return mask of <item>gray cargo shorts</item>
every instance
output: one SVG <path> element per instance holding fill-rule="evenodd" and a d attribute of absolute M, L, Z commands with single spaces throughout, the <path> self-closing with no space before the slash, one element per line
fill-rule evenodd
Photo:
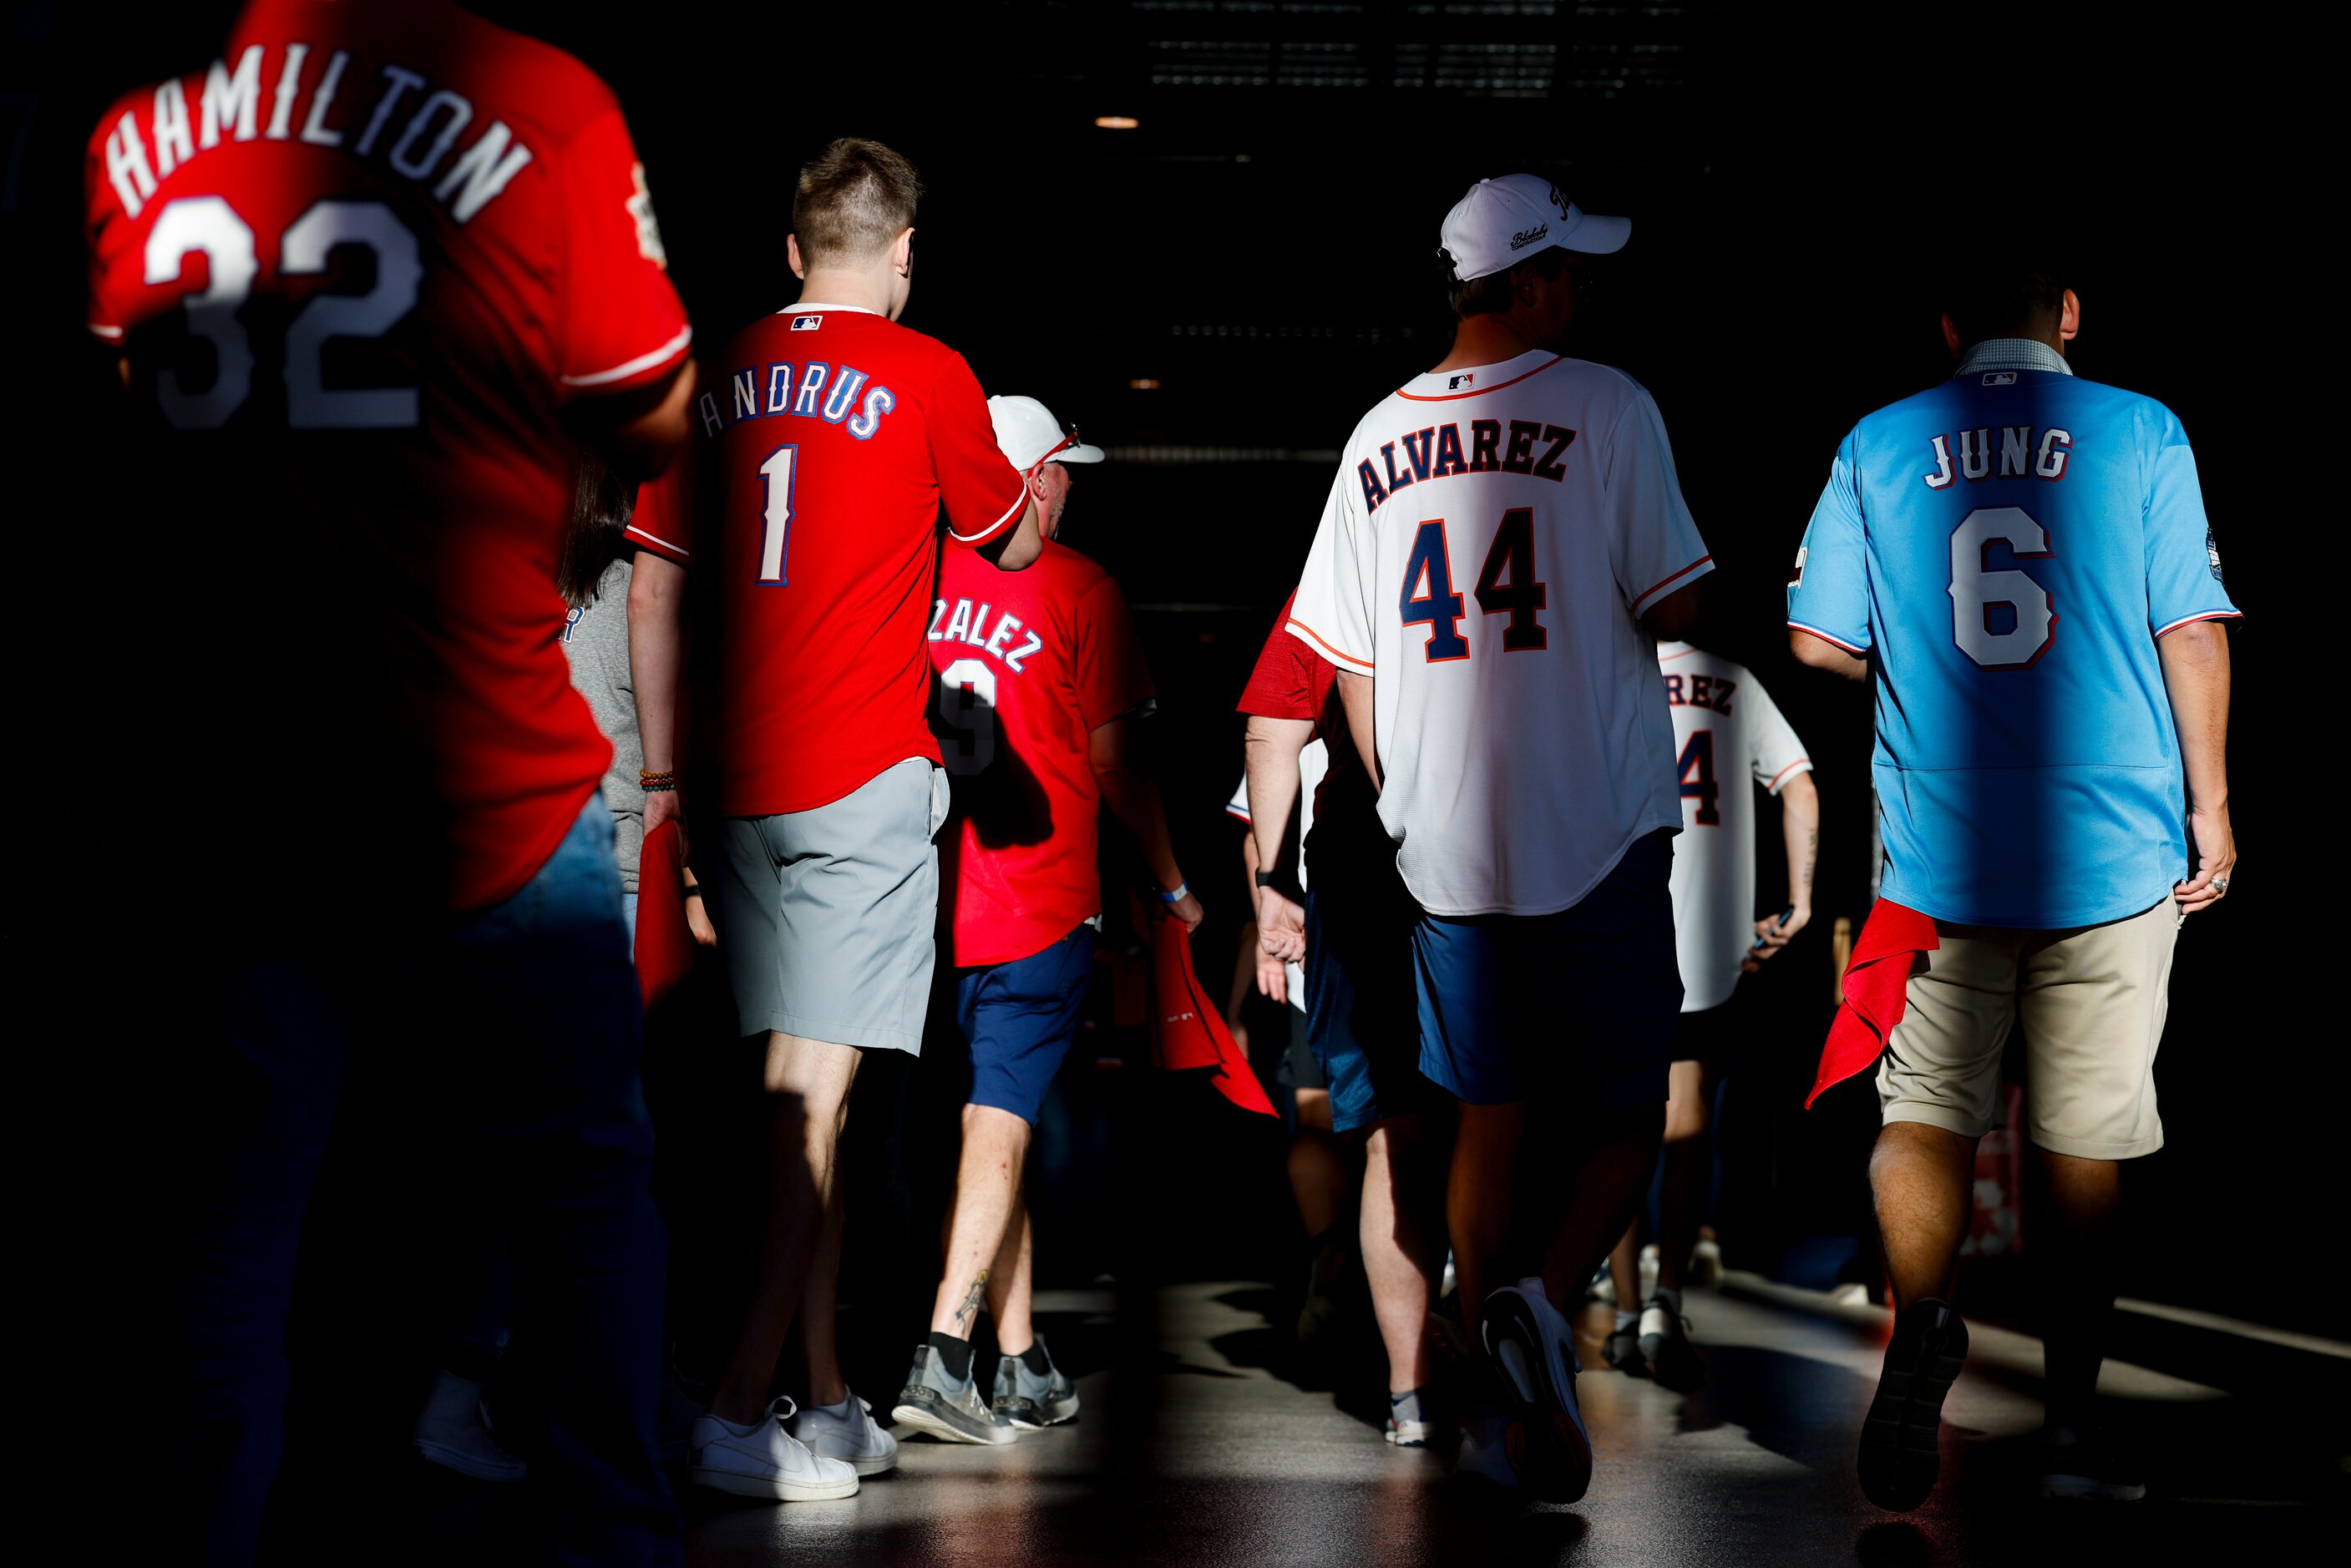
<path fill-rule="evenodd" d="M 842 798 L 809 810 L 719 821 L 722 857 L 705 884 L 744 1035 L 775 1032 L 855 1048 L 889 1048 L 918 1054 L 933 972 L 939 873 L 934 836 L 945 821 L 950 794 L 946 773 L 925 758 L 912 758 L 894 764 Z"/>

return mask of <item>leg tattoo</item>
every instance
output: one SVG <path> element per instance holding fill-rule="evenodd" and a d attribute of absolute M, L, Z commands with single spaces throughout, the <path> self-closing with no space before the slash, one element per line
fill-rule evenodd
<path fill-rule="evenodd" d="M 984 1303 L 986 1284 L 989 1277 L 989 1270 L 983 1268 L 978 1271 L 955 1316 L 959 1337 L 967 1339 L 970 1338 L 970 1331 Z"/>

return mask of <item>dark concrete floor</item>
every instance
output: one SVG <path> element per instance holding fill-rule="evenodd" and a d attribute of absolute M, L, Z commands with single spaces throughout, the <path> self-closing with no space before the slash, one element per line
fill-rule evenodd
<path fill-rule="evenodd" d="M 1925 1511 L 1899 1519 L 1869 1508 L 1852 1480 L 1852 1442 L 1876 1376 L 1884 1314 L 1736 1275 L 1724 1293 L 1692 1293 L 1688 1310 L 1710 1371 L 1706 1388 L 1685 1397 L 1601 1369 L 1578 1383 L 1599 1456 L 1591 1491 L 1575 1508 L 1481 1509 L 1456 1494 L 1435 1452 L 1391 1449 L 1354 1402 L 1299 1387 L 1266 1366 L 1277 1340 L 1262 1313 L 1272 1293 L 1247 1284 L 1197 1284 L 1137 1294 L 1047 1293 L 1040 1319 L 1063 1362 L 1083 1372 L 1079 1421 L 1000 1449 L 907 1442 L 901 1469 L 841 1502 L 767 1507 L 689 1498 L 689 1561 L 700 1568 L 791 1563 L 1030 1564 L 1108 1559 L 1158 1563 L 1573 1563 L 1617 1564 L 1910 1564 L 2230 1562 L 2278 1553 L 2332 1557 L 2342 1542 L 2351 1440 L 2339 1416 L 2351 1351 L 2318 1345 L 2293 1386 L 2223 1392 L 2239 1382 L 2216 1365 L 2210 1382 L 2111 1362 L 2102 1389 L 2147 1461 L 2150 1500 L 2122 1508 L 2040 1503 L 2028 1491 L 2029 1439 L 2039 1417 L 2040 1344 L 2017 1333 L 1977 1324 L 1970 1367 L 1947 1405 L 1945 1484 Z M 1597 1368 L 1605 1310 L 1592 1308 L 1577 1322 L 1585 1365 Z"/>

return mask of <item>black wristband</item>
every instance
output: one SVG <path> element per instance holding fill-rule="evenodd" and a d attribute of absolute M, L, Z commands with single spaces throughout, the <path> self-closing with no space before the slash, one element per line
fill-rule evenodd
<path fill-rule="evenodd" d="M 1260 888 L 1277 886 L 1280 878 L 1278 873 L 1263 869 L 1259 869 L 1253 873 L 1255 886 Z"/>
<path fill-rule="evenodd" d="M 689 900 L 702 897 L 702 890 L 697 884 L 688 884 L 684 888 L 684 897 Z"/>

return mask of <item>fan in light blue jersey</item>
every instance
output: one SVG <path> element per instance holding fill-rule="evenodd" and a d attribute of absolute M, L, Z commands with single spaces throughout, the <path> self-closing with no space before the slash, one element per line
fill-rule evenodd
<path fill-rule="evenodd" d="M 2194 457 L 2179 419 L 2152 399 L 2074 377 L 2057 350 L 2030 338 L 1993 338 L 1975 346 L 1949 381 L 1866 416 L 1845 436 L 1807 529 L 1786 597 L 1789 625 L 1873 659 L 1877 673 L 1875 768 L 1886 846 L 1882 897 L 1949 922 L 2045 930 L 2095 924 L 2147 910 L 2190 872 L 2181 763 L 2157 639 L 2189 621 L 2235 617 L 2202 503 Z"/>

